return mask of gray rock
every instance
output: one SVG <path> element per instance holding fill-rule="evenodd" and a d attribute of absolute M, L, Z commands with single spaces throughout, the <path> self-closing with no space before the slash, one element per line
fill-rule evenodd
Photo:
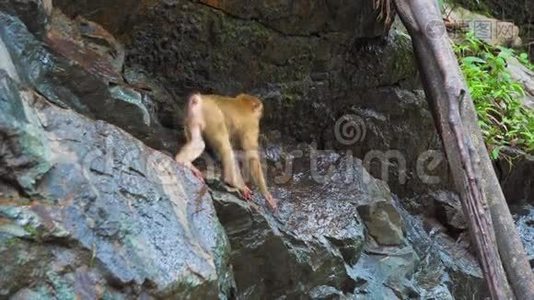
<path fill-rule="evenodd" d="M 401 154 L 406 165 L 391 163 L 386 175 L 376 169 L 382 168 L 376 160 L 371 161 L 373 176 L 387 180 L 394 192 L 403 196 L 451 186 L 439 139 L 418 80 L 409 37 L 397 30 L 387 34 L 372 10 L 371 2 L 357 2 L 338 1 L 305 5 L 304 2 L 267 4 L 260 1 L 250 1 L 245 5 L 239 1 L 211 1 L 207 2 L 173 1 L 161 1 L 147 8 L 126 36 L 127 66 L 140 66 L 165 81 L 171 92 L 183 103 L 184 96 L 194 90 L 232 95 L 245 91 L 258 95 L 265 103 L 264 131 L 277 130 L 287 137 L 310 143 L 315 142 L 320 149 L 351 149 L 358 158 L 363 160 L 369 152 L 395 150 Z M 367 135 L 360 141 L 346 145 L 335 138 L 335 126 L 344 115 L 356 115 L 363 120 Z M 437 179 L 437 183 L 429 183 L 418 177 L 418 166 Z M 441 153 L 439 164 L 430 166 L 430 160 Z M 399 173 L 407 178 L 399 183 Z"/>
<path fill-rule="evenodd" d="M 524 89 L 525 93 L 523 100 L 524 105 L 529 109 L 534 110 L 534 72 L 523 65 L 516 59 L 512 57 L 507 59 L 507 69 L 510 74 L 512 79 L 522 85 Z"/>
<path fill-rule="evenodd" d="M 518 231 L 520 235 L 526 250 L 531 266 L 534 265 L 534 207 L 531 203 L 523 206 L 519 208 L 516 207 L 514 210 L 514 217 Z"/>
<path fill-rule="evenodd" d="M 232 250 L 231 259 L 239 297 L 246 298 L 309 297 L 315 299 L 394 299 L 421 298 L 453 299 L 453 295 L 471 295 L 464 284 L 465 279 L 478 287 L 483 283 L 480 271 L 473 257 L 465 251 L 457 253 L 462 248 L 443 235 L 439 244 L 435 244 L 431 235 L 437 228 L 429 224 L 425 229 L 419 221 L 400 208 L 384 182 L 373 178 L 364 170 L 361 161 L 348 155 L 344 156 L 331 151 L 322 151 L 285 145 L 278 149 L 267 149 L 268 159 L 275 168 L 269 168 L 269 177 L 275 180 L 271 183 L 274 196 L 280 199 L 278 211 L 273 214 L 268 211 L 260 196 L 252 203 L 247 203 L 223 192 L 213 184 L 211 193 L 216 203 L 217 213 L 229 237 Z M 447 263 L 440 262 L 442 257 L 448 259 Z M 286 153 L 283 159 L 280 153 Z M 385 216 L 380 219 L 376 215 Z"/>
<path fill-rule="evenodd" d="M 534 156 L 513 148 L 505 148 L 501 150 L 503 154 L 508 156 L 511 159 L 502 158 L 495 162 L 496 167 L 503 191 L 508 203 L 513 205 L 532 204 L 534 203 Z"/>
<path fill-rule="evenodd" d="M 521 28 L 520 36 L 525 37 L 527 41 L 534 39 L 534 33 L 532 25 L 534 18 L 534 3 L 530 1 L 509 2 L 505 0 L 485 0 L 481 1 L 465 0 L 455 0 L 455 2 L 459 3 L 470 9 L 477 11 L 482 11 L 486 14 L 490 14 L 497 18 L 501 18 L 505 20 L 511 20 Z"/>
<path fill-rule="evenodd" d="M 358 210 L 367 228 L 369 233 L 380 245 L 391 246 L 397 246 L 402 244 L 404 237 L 404 228 L 401 217 L 391 203 L 392 202 L 385 200 L 387 201 L 379 201 L 360 206 Z"/>
<path fill-rule="evenodd" d="M 43 25 L 47 23 L 52 10 L 52 0 L 0 0 L 0 11 L 12 15 L 14 15 L 21 19 L 26 25 L 29 31 L 37 35 L 42 35 L 45 29 Z"/>
<path fill-rule="evenodd" d="M 16 67 L 18 77 L 52 102 L 64 108 L 68 107 L 89 117 L 106 121 L 125 129 L 154 148 L 176 151 L 176 140 L 171 138 L 172 132 L 162 127 L 157 117 L 144 101 L 145 93 L 123 83 L 120 72 L 122 67 L 120 56 L 121 46 L 107 33 L 97 26 L 81 19 L 74 21 L 68 19 L 58 11 L 54 11 L 48 23 L 39 24 L 46 29 L 44 41 L 29 32 L 25 24 L 13 16 L 0 11 L 0 37 L 4 42 L 7 50 Z"/>
<path fill-rule="evenodd" d="M 109 0 L 79 0 L 75 1 L 69 0 L 53 0 L 55 6 L 59 8 L 69 16 L 73 17 L 81 15 L 94 21 L 104 26 L 106 29 L 115 34 L 120 34 L 129 29 L 134 24 L 136 15 L 142 8 L 143 1 L 133 0 L 107 1 Z"/>
<path fill-rule="evenodd" d="M 81 18 L 70 20 L 57 11 L 0 10 L 0 36 L 7 47 L 0 55 L 11 58 L 21 82 L 29 87 L 22 94 L 19 86 L 5 78 L 0 100 L 0 265 L 7 266 L 0 275 L 0 297 L 29 298 L 217 298 L 409 299 L 469 299 L 486 295 L 480 271 L 472 255 L 444 233 L 446 229 L 463 230 L 454 199 L 448 197 L 449 181 L 444 161 L 437 161 L 441 147 L 417 79 L 409 37 L 397 30 L 383 37 L 384 29 L 371 10 L 372 2 L 278 3 L 227 1 L 69 1 L 55 0 L 71 17 L 79 13 L 99 22 L 126 42 L 128 57 L 124 66 L 121 45 L 101 27 Z M 281 205 L 275 215 L 267 211 L 260 196 L 248 204 L 217 188 L 217 181 L 210 183 L 211 197 L 191 179 L 190 171 L 177 167 L 172 159 L 143 145 L 139 140 L 160 150 L 175 151 L 184 96 L 193 89 L 228 94 L 248 91 L 265 99 L 263 131 L 280 130 L 279 142 L 267 133 L 268 180 Z M 419 213 L 428 207 L 415 203 L 429 198 L 431 213 L 413 217 L 400 208 L 385 182 L 371 177 L 364 168 L 387 181 L 392 190 L 417 201 L 410 202 Z M 336 126 L 348 116 L 363 120 L 364 130 L 349 144 Z M 33 93 L 32 88 L 49 100 L 65 108 L 60 110 Z M 307 147 L 293 147 L 292 138 L 309 143 Z M 446 228 L 431 219 L 442 213 Z M 111 122 L 136 136 L 138 140 L 107 123 Z M 90 121 L 71 110 L 101 121 Z M 26 17 L 33 13 L 47 18 Z M 217 216 L 210 202 L 214 198 Z"/>
<path fill-rule="evenodd" d="M 93 121 L 71 111 L 56 107 L 31 90 L 21 88 L 2 71 L 0 78 L 0 214 L 0 263 L 3 267 L 0 277 L 0 292 L 2 297 L 24 298 L 37 296 L 49 298 L 127 298 L 148 296 L 178 298 L 228 298 L 234 281 L 228 264 L 229 243 L 215 213 L 210 197 L 196 194 L 202 188 L 187 170 L 179 167 L 170 157 L 149 148 L 123 131 L 102 121 Z"/>
<path fill-rule="evenodd" d="M 410 280 L 412 287 L 422 299 L 482 299 L 489 296 L 481 270 L 475 257 L 460 244 L 442 232 L 440 228 L 426 223 L 425 218 L 410 216 L 406 210 L 399 208 L 399 212 L 406 225 L 406 236 L 409 243 L 413 248 L 419 258 L 415 265 L 415 273 Z"/>

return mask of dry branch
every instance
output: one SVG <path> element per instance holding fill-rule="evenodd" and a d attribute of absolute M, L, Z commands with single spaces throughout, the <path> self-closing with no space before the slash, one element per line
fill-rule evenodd
<path fill-rule="evenodd" d="M 437 126 L 441 136 L 455 184 L 460 195 L 465 213 L 479 256 L 480 263 L 493 299 L 510 299 L 515 295 L 519 299 L 534 299 L 534 277 L 522 244 L 495 174 L 477 122 L 476 113 L 451 45 L 436 1 L 420 0 L 395 0 L 397 12 L 411 36 L 425 91 Z M 508 283 L 508 279 L 513 290 L 513 294 Z M 505 276 L 503 264 L 506 270 Z"/>

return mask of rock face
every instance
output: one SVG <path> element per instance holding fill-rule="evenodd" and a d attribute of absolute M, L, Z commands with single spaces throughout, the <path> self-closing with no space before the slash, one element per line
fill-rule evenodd
<path fill-rule="evenodd" d="M 0 11 L 8 14 L 17 16 L 27 27 L 29 31 L 37 35 L 42 35 L 44 32 L 43 24 L 46 24 L 52 11 L 52 0 L 2 0 L 0 3 Z"/>
<path fill-rule="evenodd" d="M 534 204 L 534 156 L 515 149 L 506 148 L 502 151 L 513 159 L 511 160 L 502 159 L 496 162 L 496 168 L 499 172 L 498 173 L 503 191 L 509 204 L 521 205 L 524 204 Z"/>
<path fill-rule="evenodd" d="M 113 32 L 120 32 L 120 38 L 126 45 L 126 59 L 125 70 L 145 70 L 161 81 L 172 96 L 151 97 L 157 120 L 172 132 L 180 127 L 177 116 L 182 114 L 175 101 L 183 103 L 186 95 L 195 90 L 233 95 L 244 91 L 258 95 L 265 102 L 264 133 L 273 130 L 302 142 L 314 143 L 321 149 L 351 150 L 359 158 L 365 161 L 373 176 L 387 180 L 394 192 L 402 196 L 412 196 L 417 193 L 452 187 L 435 129 L 423 94 L 420 90 L 409 37 L 395 29 L 388 34 L 382 24 L 376 20 L 378 12 L 373 10 L 372 1 L 329 1 L 325 3 L 248 1 L 245 6 L 241 1 L 146 1 L 136 6 L 130 1 L 119 1 L 110 6 L 103 1 L 58 1 L 53 2 L 72 16 L 75 12 L 102 23 L 105 28 Z M 355 129 L 359 138 L 340 136 L 338 126 L 345 116 L 354 116 L 361 121 L 361 128 Z M 150 145 L 172 151 L 172 145 Z M 129 17 L 124 16 L 124 7 L 132 7 Z M 420 178 L 420 172 L 431 178 L 430 182 Z M 122 25 L 116 25 L 119 19 L 124 21 Z"/>
<path fill-rule="evenodd" d="M 147 147 L 121 130 L 103 122 L 94 122 L 71 111 L 54 106 L 32 91 L 21 88 L 2 72 L 0 79 L 0 199 L 0 263 L 3 267 L 0 276 L 0 295 L 19 297 L 23 299 L 39 297 L 60 298 L 130 298 L 144 295 L 200 298 L 228 297 L 233 282 L 228 263 L 229 244 L 216 215 L 209 196 L 194 197 L 200 186 L 192 181 L 188 171 L 177 167 L 170 158 Z"/>
<path fill-rule="evenodd" d="M 53 0 L 54 6 L 61 8 L 64 13 L 71 17 L 81 16 L 88 17 L 105 27 L 108 30 L 115 34 L 119 34 L 129 28 L 133 23 L 136 15 L 142 6 L 142 4 L 150 1 L 127 0 L 115 1 L 112 2 L 104 0 L 82 0 L 78 1 L 62 0 Z"/>
<path fill-rule="evenodd" d="M 232 250 L 231 261 L 236 282 L 238 298 L 275 298 L 279 297 L 320 299 L 345 297 L 357 299 L 387 299 L 428 298 L 447 299 L 460 298 L 466 294 L 485 294 L 482 284 L 481 274 L 475 259 L 449 237 L 441 232 L 432 225 L 423 225 L 421 219 L 411 216 L 400 207 L 384 182 L 373 178 L 363 169 L 361 160 L 348 156 L 342 156 L 334 152 L 325 152 L 286 146 L 285 153 L 300 153 L 283 174 L 270 174 L 279 184 L 273 189 L 275 197 L 282 199 L 279 210 L 274 216 L 256 204 L 248 204 L 225 193 L 212 190 L 212 196 L 216 202 L 217 213 L 229 237 Z M 275 154 L 269 158 L 281 163 Z"/>
<path fill-rule="evenodd" d="M 107 298 L 272 299 L 276 298 L 307 299 L 469 299 L 487 296 L 476 260 L 455 240 L 465 228 L 454 195 L 448 189 L 447 171 L 439 157 L 440 145 L 416 77 L 409 37 L 396 30 L 386 35 L 369 1 L 286 2 L 244 1 L 53 1 L 58 7 L 52 8 L 49 1 L 0 1 L 0 87 L 0 298 Z M 161 151 L 176 152 L 183 96 L 193 89 L 231 94 L 247 90 L 265 99 L 266 157 L 269 183 L 281 206 L 275 214 L 265 210 L 261 197 L 248 204 L 223 190 L 219 181 L 209 180 L 208 189 Z M 346 129 L 341 122 L 348 120 L 351 126 L 363 123 L 363 129 Z M 389 188 L 403 195 L 412 195 L 410 200 L 396 198 Z M 365 169 L 373 175 L 389 176 L 387 182 L 372 177 Z M 422 182 L 421 171 L 431 182 Z"/>
<path fill-rule="evenodd" d="M 121 75 L 124 58 L 124 49 L 115 39 L 100 26 L 82 18 L 72 20 L 66 17 L 58 10 L 53 10 L 47 18 L 48 22 L 39 24 L 43 37 L 32 34 L 27 26 L 17 18 L 0 11 L 0 35 L 15 66 L 21 81 L 32 86 L 49 100 L 62 107 L 68 107 L 90 117 L 108 121 L 127 130 L 143 141 L 156 148 L 169 150 L 177 147 L 171 138 L 171 133 L 161 126 L 157 116 L 158 110 L 151 105 L 150 85 L 136 88 L 125 83 Z M 166 106 L 173 107 L 172 100 Z"/>
<path fill-rule="evenodd" d="M 0 126 L 3 147 L 0 156 L 1 223 L 0 228 L 0 263 L 4 266 L 0 289 L 2 295 L 17 298 L 54 297 L 59 298 L 81 297 L 94 298 L 108 297 L 125 298 L 150 296 L 176 298 L 270 298 L 281 297 L 322 299 L 336 297 L 405 299 L 411 297 L 437 297 L 447 299 L 482 290 L 482 280 L 473 258 L 464 253 L 462 265 L 438 261 L 455 254 L 448 248 L 455 244 L 444 236 L 438 238 L 444 245 L 434 245 L 426 231 L 399 207 L 384 182 L 373 178 L 363 169 L 361 160 L 333 153 L 316 152 L 312 149 L 284 149 L 291 153 L 303 152 L 301 157 L 293 162 L 291 172 L 272 177 L 281 184 L 273 189 L 274 195 L 284 200 L 275 216 L 264 210 L 261 204 L 246 203 L 214 187 L 210 193 L 192 181 L 191 172 L 179 168 L 166 156 L 145 146 L 121 130 L 102 121 L 92 121 L 72 111 L 57 107 L 30 90 L 22 88 L 3 73 L 0 88 L 2 96 Z M 209 194 L 216 202 L 216 215 L 210 200 Z M 434 259 L 432 264 L 425 263 L 424 257 Z M 416 224 L 406 228 L 405 221 Z M 271 159 L 278 161 L 281 157 L 274 155 Z"/>
<path fill-rule="evenodd" d="M 397 30 L 387 34 L 378 23 L 370 2 L 331 1 L 327 3 L 288 3 L 266 4 L 262 1 L 249 1 L 244 7 L 240 1 L 206 1 L 194 2 L 184 1 L 159 1 L 142 9 L 142 16 L 126 35 L 127 55 L 126 66 L 139 66 L 166 80 L 167 87 L 181 102 L 192 89 L 231 95 L 246 91 L 260 96 L 265 101 L 264 133 L 273 130 L 299 141 L 316 144 L 319 149 L 351 150 L 360 159 L 369 158 L 373 176 L 386 179 L 396 193 L 406 195 L 437 188 L 451 187 L 444 160 L 435 158 L 442 164 L 433 166 L 428 175 L 439 177 L 438 184 L 423 182 L 417 175 L 418 162 L 425 167 L 429 160 L 428 151 L 441 149 L 423 93 L 412 89 L 418 87 L 417 74 L 412 56 L 410 38 Z M 358 117 L 362 127 L 354 130 L 361 134 L 354 139 L 338 135 L 340 130 L 337 126 L 346 115 Z M 396 151 L 391 159 L 401 156 L 398 162 L 379 162 L 373 156 L 391 150 Z M 163 122 L 168 128 L 173 125 Z M 386 164 L 386 172 L 381 171 Z"/>

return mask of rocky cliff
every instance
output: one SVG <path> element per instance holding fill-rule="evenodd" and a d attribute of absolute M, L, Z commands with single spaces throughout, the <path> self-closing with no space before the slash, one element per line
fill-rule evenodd
<path fill-rule="evenodd" d="M 239 1 L 82 1 L 0 0 L 0 289 L 0 298 L 27 299 L 129 299 L 133 298 L 206 299 L 409 299 L 473 299 L 487 295 L 477 262 L 466 248 L 465 227 L 457 198 L 451 190 L 445 163 L 440 155 L 440 143 L 418 83 L 409 37 L 394 28 L 388 32 L 379 21 L 370 1 L 291 2 Z M 194 89 L 225 94 L 247 91 L 263 98 L 266 106 L 263 142 L 269 182 L 281 206 L 275 214 L 267 210 L 260 196 L 248 203 L 225 191 L 219 181 L 211 177 L 205 186 L 171 158 L 180 144 L 182 109 L 185 95 Z M 358 138 L 339 136 L 339 122 L 351 117 L 362 123 Z M 380 161 L 370 159 L 369 153 L 385 155 L 394 165 L 384 174 Z M 433 161 L 421 178 L 419 160 Z M 530 227 L 527 216 L 518 221 L 526 231 Z M 372 176 L 382 173 L 384 181 Z"/>

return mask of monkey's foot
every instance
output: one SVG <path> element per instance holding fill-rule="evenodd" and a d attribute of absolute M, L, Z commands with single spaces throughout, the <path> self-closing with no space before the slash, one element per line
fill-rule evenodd
<path fill-rule="evenodd" d="M 241 190 L 239 190 L 239 193 L 242 198 L 247 201 L 252 201 L 253 196 L 252 198 L 253 193 L 252 190 L 245 185 L 245 187 Z"/>
<path fill-rule="evenodd" d="M 224 188 L 227 192 L 237 194 L 235 195 L 246 200 L 250 200 L 251 199 L 247 199 L 246 195 L 244 195 L 244 192 L 238 188 L 231 185 L 225 182 L 224 183 Z"/>
<path fill-rule="evenodd" d="M 277 210 L 277 200 L 274 198 L 270 194 L 266 196 L 265 197 L 266 201 L 273 212 Z"/>
<path fill-rule="evenodd" d="M 204 183 L 205 182 L 204 177 L 201 171 L 196 168 L 196 167 L 193 166 L 190 168 L 194 176 L 200 180 L 200 181 Z"/>
<path fill-rule="evenodd" d="M 202 183 L 205 183 L 204 177 L 201 171 L 196 168 L 196 167 L 191 164 L 184 163 L 177 161 L 177 163 L 183 166 L 188 169 L 190 169 L 194 176 L 199 179 Z"/>

